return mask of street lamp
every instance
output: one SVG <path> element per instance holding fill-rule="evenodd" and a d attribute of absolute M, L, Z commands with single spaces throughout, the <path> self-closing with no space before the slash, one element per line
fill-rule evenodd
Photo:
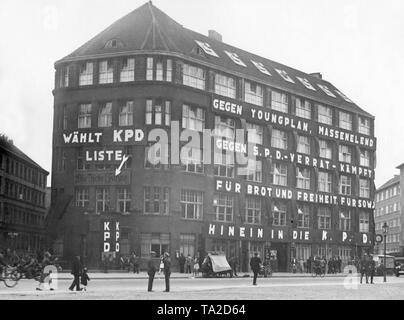
<path fill-rule="evenodd" d="M 389 227 L 388 226 L 386 222 L 385 221 L 382 227 L 384 239 L 384 282 L 386 282 L 386 240 L 388 232 Z"/>

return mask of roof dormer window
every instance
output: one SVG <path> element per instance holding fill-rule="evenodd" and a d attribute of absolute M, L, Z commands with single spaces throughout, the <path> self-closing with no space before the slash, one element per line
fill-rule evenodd
<path fill-rule="evenodd" d="M 124 46 L 123 42 L 117 39 L 112 39 L 110 40 L 106 43 L 105 48 L 120 48 L 124 47 Z"/>
<path fill-rule="evenodd" d="M 236 53 L 233 53 L 226 51 L 225 52 L 229 57 L 232 61 L 238 65 L 245 67 L 247 67 L 246 65 L 239 57 Z"/>
<path fill-rule="evenodd" d="M 262 63 L 256 62 L 252 60 L 251 61 L 260 72 L 269 76 L 271 76 L 271 74 L 265 67 Z"/>
<path fill-rule="evenodd" d="M 336 98 L 336 96 L 331 92 L 327 86 L 318 84 L 318 87 L 324 91 L 328 96 Z"/>
<path fill-rule="evenodd" d="M 198 45 L 206 54 L 220 58 L 219 57 L 217 54 L 211 47 L 208 43 L 195 40 L 195 41 Z"/>
<path fill-rule="evenodd" d="M 337 90 L 335 90 L 344 100 L 350 103 L 352 103 L 354 102 L 350 100 L 346 95 L 341 92 Z"/>
<path fill-rule="evenodd" d="M 292 79 L 287 73 L 287 72 L 283 70 L 275 69 L 282 78 L 286 81 L 291 83 L 295 83 Z"/>
<path fill-rule="evenodd" d="M 316 91 L 316 90 L 306 78 L 296 77 L 305 87 L 311 90 Z"/>

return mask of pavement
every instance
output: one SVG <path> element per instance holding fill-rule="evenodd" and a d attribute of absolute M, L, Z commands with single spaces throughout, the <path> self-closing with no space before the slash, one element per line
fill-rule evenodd
<path fill-rule="evenodd" d="M 171 278 L 171 292 L 167 293 L 163 292 L 165 288 L 165 282 L 161 275 L 155 279 L 153 288 L 154 292 L 147 292 L 147 281 L 140 276 L 131 280 L 115 278 L 108 278 L 100 279 L 92 278 L 86 292 L 70 292 L 68 289 L 73 279 L 59 279 L 52 284 L 56 290 L 34 291 L 37 285 L 36 281 L 21 279 L 16 287 L 9 289 L 0 283 L 0 300 L 169 300 L 173 301 L 190 300 L 229 300 L 235 303 L 239 300 L 371 300 L 375 299 L 382 300 L 404 300 L 404 278 L 388 277 L 385 284 L 382 277 L 376 277 L 373 284 L 360 284 L 357 275 L 350 275 L 344 278 L 340 276 L 327 276 L 323 278 L 301 277 L 296 276 L 288 277 L 258 278 L 258 286 L 252 286 L 252 278 L 227 278 L 215 279 Z"/>
<path fill-rule="evenodd" d="M 111 271 L 107 273 L 98 271 L 99 270 L 91 271 L 91 269 L 88 273 L 90 278 L 96 280 L 133 280 L 137 279 L 142 280 L 148 279 L 148 276 L 146 272 L 142 272 L 138 274 L 131 273 L 119 271 Z M 309 273 L 273 273 L 272 278 L 312 278 L 312 275 Z M 203 279 L 202 275 L 195 277 L 189 274 L 176 273 L 172 273 L 170 277 L 173 279 Z M 69 280 L 74 277 L 67 271 L 58 274 L 58 279 L 63 280 Z M 252 277 L 252 273 L 238 273 L 237 277 L 233 278 L 247 278 Z M 326 277 L 344 277 L 347 275 L 342 273 L 340 274 L 327 274 Z M 164 279 L 164 273 L 156 273 L 155 279 Z"/>

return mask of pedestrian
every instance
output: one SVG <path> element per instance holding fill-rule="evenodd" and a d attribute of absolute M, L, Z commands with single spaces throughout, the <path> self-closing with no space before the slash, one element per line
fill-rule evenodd
<path fill-rule="evenodd" d="M 371 257 L 370 257 L 368 265 L 368 270 L 369 268 L 368 272 L 370 276 L 370 283 L 373 284 L 374 284 L 373 280 L 375 272 L 376 265 L 375 260 Z"/>
<path fill-rule="evenodd" d="M 81 285 L 83 286 L 82 290 L 85 291 L 86 291 L 88 284 L 88 283 L 90 280 L 89 276 L 88 275 L 88 270 L 87 268 L 83 268 L 83 271 L 81 275 Z"/>
<path fill-rule="evenodd" d="M 186 260 L 183 253 L 182 252 L 179 258 L 180 273 L 184 273 L 184 268 Z"/>
<path fill-rule="evenodd" d="M 153 287 L 153 283 L 156 271 L 156 268 L 154 264 L 153 258 L 155 258 L 156 253 L 152 251 L 151 253 L 151 257 L 149 260 L 147 264 L 149 280 L 148 281 L 148 292 L 152 292 Z"/>
<path fill-rule="evenodd" d="M 189 254 L 186 259 L 185 267 L 186 271 L 185 273 L 188 274 L 188 273 L 191 274 L 192 260 L 191 256 Z"/>
<path fill-rule="evenodd" d="M 76 291 L 81 291 L 80 284 L 80 277 L 82 273 L 82 265 L 80 260 L 80 256 L 76 256 L 72 264 L 72 269 L 71 273 L 74 277 L 74 279 L 69 289 L 71 291 L 73 291 L 74 287 L 76 287 Z"/>
<path fill-rule="evenodd" d="M 161 273 L 164 269 L 164 264 L 163 259 L 164 261 L 164 255 L 161 255 L 160 258 L 159 273 L 160 275 Z"/>
<path fill-rule="evenodd" d="M 193 269 L 194 273 L 194 277 L 200 276 L 199 275 L 199 271 L 200 267 L 199 264 L 199 259 L 196 257 L 195 256 Z"/>
<path fill-rule="evenodd" d="M 237 259 L 234 255 L 230 260 L 230 264 L 233 271 L 234 276 L 238 277 L 236 276 L 238 276 L 237 273 Z"/>
<path fill-rule="evenodd" d="M 337 259 L 338 272 L 341 273 L 342 273 L 342 261 L 339 255 Z"/>
<path fill-rule="evenodd" d="M 252 270 L 254 275 L 253 280 L 253 285 L 257 285 L 257 280 L 258 274 L 260 270 L 262 262 L 258 255 L 258 253 L 255 253 L 253 258 L 251 258 L 250 262 L 250 266 Z"/>
<path fill-rule="evenodd" d="M 363 256 L 363 257 L 360 264 L 360 272 L 361 274 L 360 279 L 360 283 L 362 284 L 363 277 L 365 274 L 366 280 L 367 285 L 368 283 L 368 268 L 369 270 L 368 262 L 369 264 L 368 259 L 366 253 Z"/>
<path fill-rule="evenodd" d="M 51 255 L 49 252 L 45 252 L 41 263 L 41 273 L 38 285 L 39 286 L 35 289 L 38 291 L 43 291 L 42 286 L 44 286 L 45 282 L 45 280 L 49 280 L 48 281 L 49 288 L 52 281 L 51 277 L 50 276 L 51 271 L 47 270 L 48 269 L 47 266 L 51 265 Z M 49 289 L 52 291 L 55 289 L 51 288 Z"/>
<path fill-rule="evenodd" d="M 164 292 L 170 292 L 170 285 L 171 267 L 171 261 L 169 253 L 165 252 L 163 260 L 164 270 L 165 281 L 166 289 Z"/>

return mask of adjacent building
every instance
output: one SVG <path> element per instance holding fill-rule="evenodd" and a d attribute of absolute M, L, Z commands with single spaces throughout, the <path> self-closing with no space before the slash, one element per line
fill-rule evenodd
<path fill-rule="evenodd" d="M 396 175 L 376 190 L 375 229 L 376 234 L 383 235 L 383 226 L 385 222 L 389 228 L 386 236 L 386 253 L 398 256 L 404 256 L 403 229 L 402 209 L 403 199 L 401 191 L 403 186 L 404 176 L 404 170 L 403 172 L 404 165 L 402 165 L 397 168 L 400 169 L 400 175 Z M 382 243 L 376 246 L 376 251 L 380 254 L 384 254 L 384 244 Z"/>
<path fill-rule="evenodd" d="M 74 52 L 55 63 L 55 70 L 52 187 L 52 206 L 49 219 L 49 231 L 53 238 L 55 252 L 68 258 L 80 253 L 92 266 L 99 265 L 103 256 L 136 253 L 146 260 L 152 250 L 159 255 L 168 250 L 176 258 L 181 253 L 192 256 L 203 255 L 210 251 L 219 251 L 238 258 L 242 269 L 247 270 L 250 257 L 256 252 L 265 257 L 271 256 L 277 260 L 279 270 L 286 271 L 292 257 L 305 260 L 311 255 L 340 256 L 344 261 L 373 247 L 374 226 L 373 217 L 375 188 L 374 183 L 376 139 L 374 135 L 374 117 L 353 102 L 318 73 L 308 74 L 253 54 L 224 43 L 220 34 L 214 31 L 205 36 L 185 28 L 149 2 L 118 21 Z M 193 139 L 201 138 L 198 143 L 189 146 L 187 137 L 179 137 L 184 132 L 192 132 Z M 246 162 L 233 160 L 244 155 L 251 149 L 254 157 Z M 216 130 L 207 139 L 204 130 Z M 202 146 L 211 153 L 201 153 Z M 244 129 L 240 140 L 239 129 Z"/>
<path fill-rule="evenodd" d="M 46 245 L 46 237 L 44 227 L 46 212 L 45 199 L 47 176 L 50 174 L 31 159 L 12 143 L 13 142 L 4 136 L 0 136 L 0 248 L 4 249 L 8 248 L 20 251 L 28 251 L 33 252 L 44 249 Z"/>

